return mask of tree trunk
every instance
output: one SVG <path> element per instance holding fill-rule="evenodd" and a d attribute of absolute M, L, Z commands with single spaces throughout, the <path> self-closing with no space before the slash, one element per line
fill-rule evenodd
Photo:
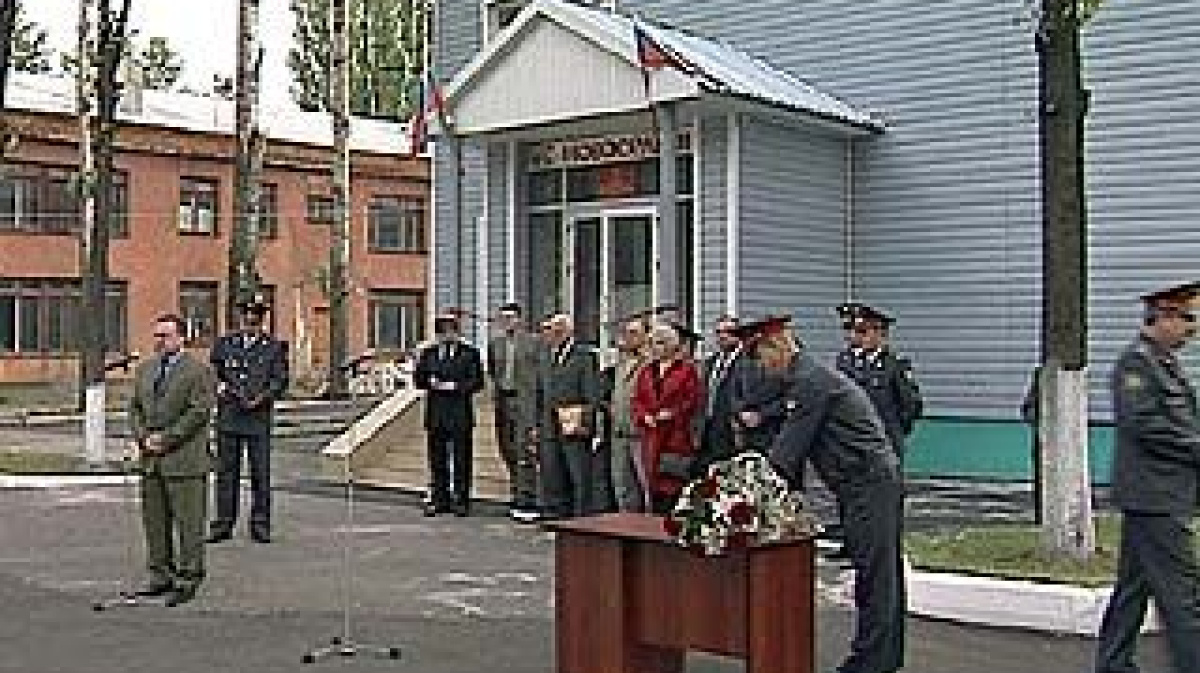
<path fill-rule="evenodd" d="M 257 116 L 261 56 L 258 43 L 259 23 L 259 0 L 239 0 L 235 116 L 235 128 L 237 151 L 235 170 L 235 214 L 230 244 L 225 317 L 225 326 L 228 331 L 238 327 L 238 303 L 253 297 L 260 289 L 256 267 L 261 181 L 256 158 L 258 141 Z"/>
<path fill-rule="evenodd" d="M 1040 126 L 1042 150 L 1043 244 L 1043 279 L 1042 358 L 1039 419 L 1044 491 L 1041 499 L 1044 545 L 1054 553 L 1085 559 L 1094 553 L 1095 538 L 1092 518 L 1087 433 L 1087 280 L 1086 218 L 1083 177 L 1083 124 L 1086 111 L 1086 95 L 1081 86 L 1077 0 L 1043 0 L 1041 25 L 1038 36 L 1041 105 Z"/>
<path fill-rule="evenodd" d="M 347 0 L 334 0 L 330 3 L 331 49 L 332 60 L 331 75 L 331 90 L 334 143 L 333 179 L 335 207 L 335 220 L 332 225 L 329 270 L 330 332 L 329 395 L 334 398 L 344 398 L 348 391 L 344 366 L 348 358 L 348 307 L 350 296 L 347 276 L 350 253 L 350 202 L 349 109 L 350 84 Z"/>
<path fill-rule="evenodd" d="M 15 30 L 16 16 L 18 5 L 17 0 L 0 0 L 0 159 L 4 157 L 8 144 L 8 128 L 5 120 L 7 116 L 3 114 L 6 103 L 7 80 L 11 62 L 12 37 Z"/>

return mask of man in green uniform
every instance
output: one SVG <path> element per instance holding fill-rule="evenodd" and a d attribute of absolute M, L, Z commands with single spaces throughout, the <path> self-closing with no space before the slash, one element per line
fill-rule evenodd
<path fill-rule="evenodd" d="M 209 439 L 211 418 L 215 402 L 215 378 L 207 365 L 182 349 L 185 324 L 178 315 L 163 315 L 154 323 L 155 357 L 138 367 L 130 409 L 130 421 L 140 457 L 142 509 L 149 581 L 136 592 L 140 596 L 164 596 L 168 607 L 192 600 L 205 574 L 204 553 L 204 529 L 206 520 L 207 476 L 210 469 Z"/>

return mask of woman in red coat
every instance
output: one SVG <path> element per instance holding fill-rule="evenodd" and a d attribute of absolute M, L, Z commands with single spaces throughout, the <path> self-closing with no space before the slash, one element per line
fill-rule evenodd
<path fill-rule="evenodd" d="M 681 479 L 663 474 L 660 468 L 661 455 L 668 454 L 691 456 L 696 452 L 693 437 L 694 418 L 701 406 L 703 397 L 700 377 L 684 346 L 682 328 L 661 324 L 653 330 L 651 341 L 651 362 L 641 368 L 636 379 L 631 405 L 631 415 L 642 436 L 642 456 L 647 478 L 647 490 L 656 513 L 668 512 L 685 483 Z"/>

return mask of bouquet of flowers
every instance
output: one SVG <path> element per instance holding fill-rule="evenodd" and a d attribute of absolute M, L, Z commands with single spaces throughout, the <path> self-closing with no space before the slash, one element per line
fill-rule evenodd
<path fill-rule="evenodd" d="M 772 467 L 767 459 L 760 454 L 747 452 L 710 466 L 706 475 L 685 486 L 673 511 L 664 522 L 665 529 L 681 546 L 697 548 L 707 555 L 717 555 L 732 549 L 743 549 L 754 543 L 765 543 L 814 535 L 816 528 L 815 521 L 809 513 L 805 512 L 799 494 L 792 492 L 787 483 Z"/>

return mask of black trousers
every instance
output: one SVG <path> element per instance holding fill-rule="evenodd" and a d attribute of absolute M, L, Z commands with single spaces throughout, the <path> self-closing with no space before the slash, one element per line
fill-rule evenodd
<path fill-rule="evenodd" d="M 537 478 L 537 467 L 536 458 L 530 449 L 527 428 L 518 425 L 514 408 L 516 397 L 508 394 L 501 394 L 496 397 L 495 416 L 496 434 L 500 452 L 509 474 L 511 504 L 515 509 L 532 510 L 538 506 Z"/>
<path fill-rule="evenodd" d="M 595 462 L 590 439 L 568 439 L 555 437 L 544 442 L 541 448 L 542 484 L 545 513 L 553 518 L 568 518 L 592 514 L 595 488 L 593 470 Z"/>
<path fill-rule="evenodd" d="M 838 495 L 844 520 L 845 548 L 856 574 L 853 595 L 856 611 L 856 626 L 848 657 L 838 669 L 839 673 L 891 673 L 904 665 L 906 600 L 905 583 L 901 540 L 903 524 L 903 485 L 897 482 L 885 481 L 872 484 L 844 489 Z"/>
<path fill-rule="evenodd" d="M 431 478 L 430 491 L 430 501 L 435 507 L 444 508 L 452 505 L 469 506 L 472 479 L 473 439 L 473 428 L 468 427 L 464 429 L 427 429 L 427 458 Z"/>
<path fill-rule="evenodd" d="M 253 531 L 269 534 L 271 525 L 271 488 L 270 484 L 271 442 L 270 434 L 246 434 L 221 431 L 217 436 L 216 517 L 212 525 L 214 529 L 231 530 L 237 522 L 240 499 L 240 483 L 243 450 L 249 463 L 252 500 L 250 518 L 250 526 Z"/>
<path fill-rule="evenodd" d="M 1136 673 L 1135 657 L 1136 643 L 1151 596 L 1163 621 L 1176 673 L 1193 673 L 1200 670 L 1200 570 L 1194 550 L 1193 534 L 1185 516 L 1127 513 L 1123 515 L 1117 579 L 1100 628 L 1096 670 L 1100 673 Z"/>

